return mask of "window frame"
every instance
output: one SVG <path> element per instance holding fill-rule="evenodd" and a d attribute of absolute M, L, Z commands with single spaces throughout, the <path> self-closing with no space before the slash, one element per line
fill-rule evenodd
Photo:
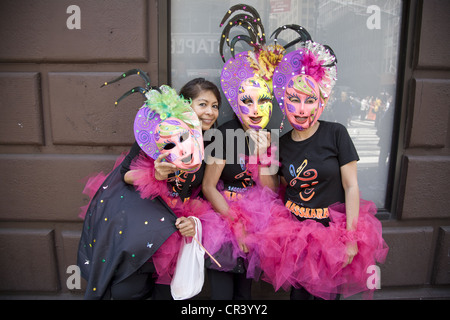
<path fill-rule="evenodd" d="M 406 126 L 406 112 L 409 101 L 409 80 L 412 76 L 413 41 L 412 37 L 414 33 L 414 26 L 412 25 L 414 18 L 418 13 L 418 0 L 402 0 L 402 10 L 397 67 L 395 107 L 392 131 L 392 137 L 389 161 L 388 178 L 386 184 L 386 189 L 384 207 L 378 207 L 376 217 L 380 220 L 396 220 L 401 206 L 399 199 L 402 187 L 405 183 L 401 177 L 402 169 L 404 166 L 403 162 L 404 144 L 403 144 Z M 159 83 L 172 85 L 171 72 L 171 0 L 164 1 L 158 0 L 158 55 L 158 75 Z"/>

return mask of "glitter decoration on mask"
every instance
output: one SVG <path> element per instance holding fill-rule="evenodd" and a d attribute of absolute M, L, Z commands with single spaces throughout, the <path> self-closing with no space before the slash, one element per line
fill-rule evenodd
<path fill-rule="evenodd" d="M 116 104 L 126 97 L 134 93 L 140 93 L 146 98 L 146 102 L 139 110 L 136 115 L 134 125 L 134 132 L 135 138 L 138 144 L 143 151 L 152 158 L 156 159 L 161 153 L 165 153 L 164 149 L 159 148 L 156 141 L 160 139 L 161 133 L 164 129 L 159 125 L 164 122 L 168 125 L 172 125 L 176 120 L 180 126 L 189 131 L 189 137 L 192 145 L 191 152 L 192 161 L 188 163 L 186 159 L 179 163 L 181 170 L 192 172 L 197 171 L 200 167 L 204 156 L 203 139 L 201 132 L 201 124 L 195 112 L 190 106 L 190 101 L 186 100 L 178 95 L 174 89 L 166 85 L 158 87 L 151 87 L 148 75 L 140 69 L 133 69 L 124 73 L 117 78 L 105 83 L 102 87 L 123 79 L 131 75 L 138 75 L 144 79 L 145 83 L 145 87 L 136 87 L 128 91 L 117 100 Z M 179 158 L 174 154 L 167 157 L 167 160 Z"/>
<path fill-rule="evenodd" d="M 290 43 L 302 43 L 300 48 L 285 55 L 277 67 L 273 77 L 274 94 L 285 117 L 287 112 L 294 112 L 292 103 L 288 103 L 289 92 L 295 89 L 299 92 L 305 95 L 313 95 L 318 101 L 317 108 L 311 111 L 309 115 L 310 120 L 306 127 L 302 126 L 299 127 L 297 122 L 292 122 L 293 117 L 288 118 L 293 127 L 299 130 L 303 130 L 313 125 L 318 119 L 327 103 L 333 88 L 337 80 L 337 70 L 336 68 L 337 60 L 333 51 L 330 47 L 314 42 L 304 28 L 297 26 L 295 30 L 302 30 L 299 33 L 301 36 L 298 41 L 295 40 Z M 280 32 L 286 28 L 280 27 L 274 34 L 278 36 Z M 299 87 L 296 81 L 302 83 Z M 318 98 L 316 92 L 319 94 Z"/>
<path fill-rule="evenodd" d="M 221 87 L 232 109 L 243 124 L 243 119 L 238 96 L 244 87 L 244 82 L 249 79 L 264 81 L 269 89 L 268 95 L 271 101 L 273 98 L 272 77 L 278 63 L 280 63 L 285 52 L 284 47 L 277 45 L 266 45 L 266 40 L 264 28 L 258 13 L 253 7 L 244 4 L 240 4 L 231 7 L 224 16 L 221 22 L 220 26 L 224 28 L 221 36 L 219 48 L 222 59 L 225 63 L 221 75 Z M 244 41 L 254 49 L 236 54 L 235 47 L 238 41 Z M 229 36 L 231 30 L 237 27 L 241 27 L 244 32 L 237 35 L 230 41 Z M 229 48 L 232 56 L 226 63 L 223 49 L 226 43 Z M 265 108 L 270 111 L 255 115 L 255 118 L 271 116 L 272 112 L 271 105 Z M 258 125 L 251 124 L 257 130 L 264 128 L 267 124 L 269 119 L 264 119 L 264 121 L 256 121 L 262 124 Z M 240 13 L 233 15 L 236 11 L 244 11 L 244 13 Z M 253 101 L 257 107 L 257 101 Z"/>

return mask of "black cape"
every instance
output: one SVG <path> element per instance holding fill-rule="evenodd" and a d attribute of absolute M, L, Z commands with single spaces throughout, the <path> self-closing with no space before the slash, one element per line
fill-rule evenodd
<path fill-rule="evenodd" d="M 132 274 L 148 261 L 151 257 L 176 229 L 175 224 L 177 217 L 161 198 L 149 199 L 142 199 L 133 186 L 125 183 L 120 172 L 121 166 L 117 166 L 108 176 L 93 198 L 86 214 L 79 246 L 77 263 L 81 270 L 81 276 L 87 280 L 86 299 L 102 299 L 110 285 L 118 283 Z"/>

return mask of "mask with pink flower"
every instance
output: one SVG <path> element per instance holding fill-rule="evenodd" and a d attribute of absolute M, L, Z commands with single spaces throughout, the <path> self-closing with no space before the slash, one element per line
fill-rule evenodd
<path fill-rule="evenodd" d="M 280 63 L 275 70 L 273 80 L 274 94 L 282 111 L 284 116 L 296 130 L 305 130 L 311 127 L 316 123 L 323 112 L 337 79 L 336 76 L 336 66 L 337 60 L 332 49 L 326 46 L 313 42 L 309 34 L 306 30 L 296 25 L 296 28 L 301 28 L 305 36 L 300 40 L 302 47 L 285 55 Z"/>

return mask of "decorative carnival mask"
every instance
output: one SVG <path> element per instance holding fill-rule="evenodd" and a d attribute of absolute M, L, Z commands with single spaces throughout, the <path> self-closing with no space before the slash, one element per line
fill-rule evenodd
<path fill-rule="evenodd" d="M 336 81 L 336 66 L 337 60 L 334 53 L 330 47 L 313 42 L 308 32 L 303 28 L 297 25 L 288 25 L 278 28 L 274 33 L 276 38 L 281 31 L 289 28 L 297 31 L 300 37 L 284 47 L 286 48 L 298 42 L 302 42 L 302 47 L 295 51 L 286 54 L 275 70 L 273 79 L 274 93 L 284 116 L 287 117 L 292 127 L 300 131 L 310 128 L 317 122 L 327 103 L 332 90 Z M 282 129 L 283 123 L 280 128 Z"/>
<path fill-rule="evenodd" d="M 146 81 L 146 87 L 136 87 L 127 92 L 117 100 L 116 105 L 124 98 L 133 93 L 139 92 L 144 95 L 147 99 L 145 103 L 139 110 L 135 118 L 134 125 L 134 132 L 135 138 L 138 144 L 143 151 L 152 158 L 156 159 L 160 154 L 169 153 L 166 159 L 175 165 L 181 170 L 189 172 L 195 172 L 200 168 L 204 155 L 203 139 L 201 131 L 201 124 L 195 112 L 190 106 L 190 102 L 179 96 L 173 88 L 163 85 L 159 88 L 155 87 L 150 87 L 150 80 L 145 72 L 138 69 L 132 69 L 118 78 L 104 84 L 105 85 L 118 81 L 130 75 L 136 74 L 141 76 Z"/>
<path fill-rule="evenodd" d="M 242 10 L 247 13 L 237 14 L 228 21 L 222 33 L 220 43 L 220 54 L 224 62 L 223 46 L 226 42 L 230 49 L 232 56 L 224 65 L 221 75 L 221 87 L 231 107 L 241 123 L 250 128 L 257 130 L 265 128 L 269 121 L 272 114 L 272 102 L 273 96 L 272 79 L 275 68 L 282 58 L 285 51 L 283 47 L 278 45 L 274 45 L 266 46 L 264 29 L 259 14 L 253 7 L 243 4 L 239 4 L 231 7 L 222 19 L 220 26 L 222 27 L 227 20 L 235 11 Z M 249 51 L 243 52 L 235 56 L 235 46 L 237 42 L 242 40 L 254 47 L 254 51 Z M 240 26 L 247 30 L 248 34 L 241 34 L 236 36 L 230 41 L 228 37 L 231 29 Z"/>
<path fill-rule="evenodd" d="M 242 124 L 243 122 L 246 126 L 252 129 L 259 130 L 266 127 L 270 119 L 272 112 L 272 93 L 267 83 L 260 78 L 254 77 L 243 81 L 239 87 L 238 99 L 238 110 Z"/>

